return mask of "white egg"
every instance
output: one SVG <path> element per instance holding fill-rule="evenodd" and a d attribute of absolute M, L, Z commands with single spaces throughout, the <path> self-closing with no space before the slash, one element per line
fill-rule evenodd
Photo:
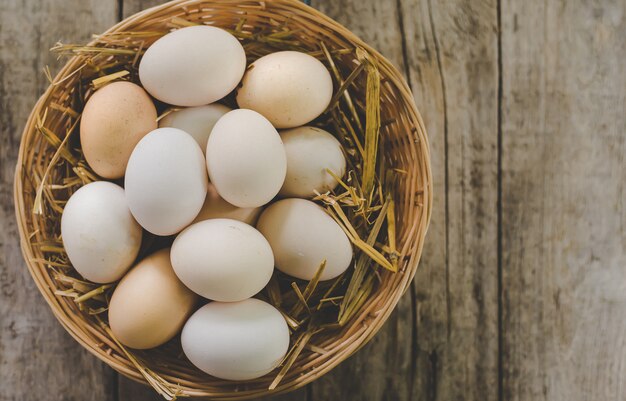
<path fill-rule="evenodd" d="M 345 174 L 346 162 L 341 145 L 335 137 L 326 131 L 315 127 L 304 126 L 280 132 L 280 135 L 284 145 L 287 158 L 287 172 L 284 184 L 280 191 L 280 195 L 284 197 L 314 197 L 316 189 L 319 193 L 324 193 L 335 188 L 339 182 L 326 170 L 332 171 L 336 176 L 341 177 Z"/>
<path fill-rule="evenodd" d="M 176 128 L 158 128 L 147 135 L 137 144 L 130 157 L 125 176 L 126 197 L 132 214 L 142 227 L 154 234 L 163 236 L 177 233 L 192 222 L 202 207 L 207 193 L 208 181 L 203 153 L 195 140 L 188 134 Z"/>
<path fill-rule="evenodd" d="M 247 224 L 254 225 L 262 209 L 261 207 L 251 208 L 239 208 L 227 202 L 219 196 L 213 185 L 209 183 L 206 199 L 199 213 L 196 217 L 193 222 L 194 223 L 210 219 L 221 218 L 225 218 L 237 220 Z"/>
<path fill-rule="evenodd" d="M 64 247 L 69 258 L 75 269 L 86 279 L 98 283 L 107 283 L 115 281 L 121 278 L 131 265 L 138 253 L 141 244 L 142 230 L 133 217 L 127 205 L 124 190 L 117 185 L 104 181 L 98 181 L 83 186 L 72 195 L 65 206 L 61 221 L 61 229 Z"/>
<path fill-rule="evenodd" d="M 160 120 L 159 127 L 171 127 L 180 129 L 191 135 L 198 143 L 203 152 L 205 152 L 208 139 L 212 129 L 218 119 L 231 110 L 230 108 L 221 104 L 215 103 L 208 105 L 188 108 L 172 111 Z"/>
<path fill-rule="evenodd" d="M 211 181 L 220 196 L 233 205 L 240 207 L 258 207 L 267 203 L 277 195 L 285 179 L 287 162 L 283 144 L 278 133 L 268 120 L 253 110 L 237 109 L 226 114 L 216 122 L 208 141 L 206 156 L 207 167 Z"/>
<path fill-rule="evenodd" d="M 331 100 L 333 92 L 333 83 L 329 72 L 319 60 L 305 53 L 294 51 L 283 51 L 269 54 L 256 60 L 245 73 L 241 86 L 237 91 L 237 102 L 239 107 L 254 110 L 262 114 L 277 128 L 289 128 L 296 127 L 306 124 L 320 115 L 328 106 Z"/>
<path fill-rule="evenodd" d="M 182 331 L 181 340 L 183 350 L 188 359 L 201 370 L 215 377 L 227 380 L 248 380 L 260 377 L 270 372 L 279 365 L 289 348 L 289 330 L 285 320 L 279 311 L 272 306 L 257 299 L 253 298 L 231 303 L 212 302 L 202 307 L 189 318 Z"/>
<path fill-rule="evenodd" d="M 193 26 L 179 29 L 167 34 L 152 44 L 146 51 L 141 60 L 139 67 L 139 77 L 145 90 L 156 98 L 166 103 L 182 106 L 198 106 L 212 103 L 222 98 L 232 91 L 240 81 L 246 68 L 246 58 L 244 50 L 237 38 L 221 28 L 207 26 Z"/>
<path fill-rule="evenodd" d="M 262 212 L 257 224 L 257 228 L 269 242 L 274 254 L 276 268 L 287 274 L 302 279 L 311 280 L 322 262 L 326 259 L 326 265 L 320 280 L 327 280 L 337 277 L 349 267 L 352 259 L 352 248 L 349 240 L 342 228 L 318 205 L 308 200 L 293 198 L 279 201 L 269 206 Z"/>
<path fill-rule="evenodd" d="M 263 289 L 270 279 L 274 268 L 274 259 L 269 243 L 256 229 L 242 222 L 230 219 L 212 219 L 193 224 L 179 234 L 172 245 L 171 260 L 175 273 L 186 286 L 198 294 L 209 299 L 226 302 L 240 301 L 254 295 Z"/>

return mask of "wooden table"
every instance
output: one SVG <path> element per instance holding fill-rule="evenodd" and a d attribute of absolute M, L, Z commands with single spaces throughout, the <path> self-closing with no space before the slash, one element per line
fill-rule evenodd
<path fill-rule="evenodd" d="M 431 143 L 435 196 L 434 214 L 420 267 L 413 285 L 378 336 L 368 346 L 319 381 L 281 400 L 536 400 L 626 400 L 626 28 L 626 1 L 408 0 L 314 0 L 312 5 L 338 20 L 380 50 L 405 73 L 427 126 Z M 0 301 L 0 400 L 65 400 L 136 401 L 158 399 L 148 389 L 120 377 L 77 345 L 55 320 L 27 273 L 19 249 L 12 200 L 13 171 L 22 127 L 32 106 L 47 84 L 41 68 L 60 65 L 47 50 L 57 41 L 82 42 L 123 18 L 160 1 L 120 0 L 4 0 L 0 1 Z"/>

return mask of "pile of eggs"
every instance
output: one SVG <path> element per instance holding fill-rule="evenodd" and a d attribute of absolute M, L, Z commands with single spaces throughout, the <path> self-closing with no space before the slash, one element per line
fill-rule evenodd
<path fill-rule="evenodd" d="M 112 332 L 123 345 L 137 349 L 149 349 L 163 344 L 179 334 L 184 354 L 197 368 L 220 379 L 247 380 L 265 375 L 279 365 L 289 348 L 290 332 L 282 313 L 271 305 L 254 297 L 267 285 L 276 268 L 284 274 L 303 280 L 312 279 L 322 262 L 327 261 L 320 280 L 334 279 L 349 267 L 354 253 L 344 230 L 319 206 L 310 200 L 317 194 L 332 190 L 338 183 L 328 171 L 339 177 L 345 174 L 346 160 L 340 143 L 328 131 L 306 125 L 328 108 L 334 90 L 330 74 L 321 62 L 306 53 L 283 51 L 264 56 L 246 68 L 245 50 L 236 38 L 222 29 L 208 26 L 194 26 L 173 31 L 158 40 L 146 50 L 139 67 L 141 86 L 125 81 L 112 82 L 93 93 L 84 107 L 80 128 L 81 147 L 88 165 L 104 180 L 90 183 L 73 192 L 64 209 L 61 224 L 63 243 L 73 267 L 86 279 L 99 284 L 119 281 L 109 301 L 108 318 Z M 170 248 L 161 249 L 137 261 L 145 230 L 157 236 L 176 236 Z M 235 90 L 238 109 L 233 110 L 217 102 Z M 159 121 L 153 98 L 173 107 Z"/>

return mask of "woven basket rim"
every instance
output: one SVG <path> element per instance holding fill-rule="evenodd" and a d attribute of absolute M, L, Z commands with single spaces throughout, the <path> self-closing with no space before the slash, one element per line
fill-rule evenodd
<path fill-rule="evenodd" d="M 342 38 L 361 47 L 374 56 L 379 64 L 379 68 L 390 78 L 410 114 L 409 116 L 419 136 L 420 145 L 418 149 L 423 160 L 424 190 L 422 212 L 415 217 L 421 221 L 421 231 L 413 248 L 405 271 L 396 273 L 402 277 L 392 292 L 393 296 L 380 308 L 374 312 L 366 308 L 375 306 L 373 302 L 366 303 L 361 318 L 370 317 L 368 324 L 357 330 L 348 337 L 350 341 L 348 345 L 328 358 L 311 373 L 302 379 L 298 377 L 283 381 L 277 389 L 265 392 L 254 390 L 237 394 L 211 394 L 204 392 L 184 391 L 190 396 L 210 396 L 216 399 L 246 399 L 269 394 L 277 394 L 294 390 L 313 381 L 329 371 L 362 347 L 377 333 L 396 306 L 400 298 L 409 287 L 415 274 L 422 251 L 426 232 L 432 212 L 432 177 L 428 139 L 422 118 L 418 111 L 412 94 L 402 74 L 381 54 L 333 19 L 297 0 L 281 0 L 280 2 L 305 12 L 327 30 L 334 34 L 340 33 Z M 138 371 L 115 362 L 110 355 L 103 351 L 101 345 L 90 342 L 84 331 L 73 319 L 66 314 L 59 300 L 41 272 L 39 264 L 33 261 L 35 256 L 28 235 L 28 231 L 23 187 L 24 173 L 24 163 L 27 143 L 26 138 L 34 132 L 36 119 L 45 103 L 53 93 L 55 87 L 50 85 L 37 101 L 30 114 L 22 134 L 14 178 L 14 200 L 22 253 L 29 271 L 39 290 L 56 318 L 72 337 L 92 354 L 123 375 L 138 382 L 146 384 L 145 380 Z M 199 0 L 175 0 L 139 12 L 119 22 L 104 32 L 107 33 L 120 31 L 142 19 L 168 9 L 182 10 L 183 7 L 208 2 Z M 56 76 L 55 81 L 65 76 L 78 61 L 78 56 L 74 56 L 65 63 Z M 88 44 L 97 43 L 96 38 Z M 357 326 L 361 319 L 351 325 Z"/>

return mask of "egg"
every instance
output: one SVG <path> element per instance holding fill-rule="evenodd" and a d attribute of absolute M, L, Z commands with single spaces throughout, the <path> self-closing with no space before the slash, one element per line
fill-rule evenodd
<path fill-rule="evenodd" d="M 240 208 L 230 204 L 220 197 L 215 188 L 210 182 L 209 184 L 207 194 L 205 201 L 199 213 L 196 217 L 193 222 L 194 223 L 210 219 L 221 218 L 227 218 L 237 220 L 247 224 L 254 225 L 262 209 L 261 207 L 251 208 Z"/>
<path fill-rule="evenodd" d="M 123 176 L 132 150 L 142 137 L 157 127 L 157 114 L 154 104 L 148 95 L 141 87 L 130 82 L 120 81 L 111 83 L 96 91 L 88 100 L 82 113 L 80 128 L 80 137 L 81 145 L 86 161 L 96 174 L 108 179 L 115 179 Z"/>
<path fill-rule="evenodd" d="M 274 259 L 269 243 L 255 228 L 242 222 L 230 219 L 211 219 L 191 225 L 179 234 L 172 245 L 171 258 L 172 265 L 177 275 L 186 286 L 203 297 L 218 301 L 230 302 L 243 300 L 254 295 L 264 288 L 270 279 L 274 268 Z"/>
<path fill-rule="evenodd" d="M 159 127 L 171 127 L 180 129 L 191 135 L 198 143 L 203 152 L 205 152 L 208 139 L 212 129 L 218 119 L 231 110 L 226 106 L 216 103 L 208 105 L 181 109 L 170 112 L 163 118 L 159 121 Z"/>
<path fill-rule="evenodd" d="M 139 78 L 146 91 L 156 98 L 166 103 L 181 106 L 198 106 L 212 103 L 224 97 L 235 88 L 243 76 L 246 66 L 246 56 L 243 47 L 235 37 L 223 29 L 210 26 L 192 26 L 179 29 L 165 35 L 152 44 L 146 51 L 141 60 L 139 67 Z"/>
<path fill-rule="evenodd" d="M 228 113 L 218 120 L 214 127 L 207 143 L 206 160 L 209 176 L 219 195 L 229 203 L 242 208 L 252 208 L 261 206 L 267 203 L 277 195 L 284 182 L 287 164 L 284 146 L 277 131 L 266 118 L 253 110 L 239 109 Z"/>
<path fill-rule="evenodd" d="M 237 102 L 240 107 L 254 110 L 262 114 L 277 128 L 290 128 L 304 125 L 319 116 L 328 106 L 333 94 L 333 83 L 329 72 L 319 60 L 307 54 L 294 51 L 281 51 L 261 57 L 252 64 L 245 74 L 241 86 L 237 92 Z"/>
<path fill-rule="evenodd" d="M 282 197 L 301 197 L 306 198 L 315 196 L 315 189 L 320 193 L 324 193 L 333 189 L 337 186 L 338 182 L 327 170 L 332 171 L 336 176 L 341 177 L 345 174 L 346 162 L 340 142 L 331 134 L 321 129 L 307 126 L 282 131 L 280 135 L 284 145 L 287 158 L 287 171 L 285 181 L 279 193 Z"/>
<path fill-rule="evenodd" d="M 113 282 L 121 278 L 131 265 L 138 254 L 142 238 L 142 231 L 130 212 L 125 199 L 124 189 L 112 183 L 104 181 L 99 181 L 87 184 L 79 189 L 73 194 L 65 205 L 61 219 L 61 231 L 64 247 L 69 259 L 73 266 L 85 279 L 98 283 L 108 283 Z"/>
<path fill-rule="evenodd" d="M 192 364 L 212 376 L 227 380 L 248 380 L 260 377 L 270 372 L 278 366 L 289 349 L 289 329 L 281 313 L 271 305 L 257 299 L 252 298 L 232 303 L 212 302 L 202 307 L 189 318 L 182 331 L 181 340 L 183 351 Z"/>
<path fill-rule="evenodd" d="M 257 224 L 257 228 L 269 242 L 274 254 L 276 268 L 285 273 L 294 277 L 306 280 L 311 280 L 322 262 L 326 259 L 326 265 L 320 279 L 327 280 L 337 277 L 349 267 L 352 259 L 352 248 L 348 238 L 340 226 L 319 206 L 311 201 L 297 198 L 289 198 L 277 202 L 267 207 L 260 216 Z"/>
<path fill-rule="evenodd" d="M 177 233 L 193 221 L 202 207 L 207 193 L 208 179 L 202 151 L 196 141 L 188 134 L 176 128 L 158 128 L 147 135 L 137 144 L 130 157 L 125 177 L 126 196 L 130 210 L 140 225 L 153 234 L 165 236 Z"/>
<path fill-rule="evenodd" d="M 120 282 L 114 291 L 109 304 L 108 314 L 110 327 L 114 335 L 123 344 L 134 349 L 147 349 L 156 347 L 168 341 L 178 333 L 193 310 L 198 298 L 195 294 L 183 285 L 175 275 L 170 262 L 170 249 L 162 249 L 140 261 Z"/>

